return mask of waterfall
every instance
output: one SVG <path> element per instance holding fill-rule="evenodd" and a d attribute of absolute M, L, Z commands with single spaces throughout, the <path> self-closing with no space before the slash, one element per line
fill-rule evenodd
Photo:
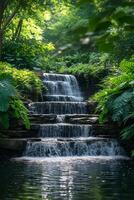
<path fill-rule="evenodd" d="M 105 156 L 113 156 L 117 155 L 119 156 L 125 153 L 124 152 L 123 150 L 115 140 L 105 141 L 102 140 L 98 141 L 88 141 L 88 139 L 84 141 L 80 140 L 82 141 L 75 140 L 77 141 L 58 141 L 53 140 L 41 142 L 35 142 L 33 143 L 29 142 L 27 146 L 26 153 L 27 156 L 36 157 L 42 157 L 61 156 Z"/>
<path fill-rule="evenodd" d="M 68 115 L 73 117 L 75 113 L 79 116 L 86 116 L 89 110 L 87 108 L 87 103 L 82 101 L 85 99 L 83 98 L 77 81 L 75 77 L 71 75 L 56 74 L 48 73 L 44 73 L 43 77 L 43 81 L 48 90 L 47 94 L 43 94 L 43 102 L 34 102 L 29 104 L 29 108 L 31 113 L 43 115 L 57 115 L 55 123 L 40 124 L 39 127 L 38 137 L 40 138 L 40 141 L 28 141 L 24 154 L 24 156 L 32 157 L 36 157 L 73 156 L 116 156 L 125 155 L 124 151 L 117 141 L 118 140 L 98 137 L 94 137 L 94 133 L 92 130 L 92 124 L 72 124 L 66 123 L 66 118 Z"/>
<path fill-rule="evenodd" d="M 40 125 L 40 129 L 39 134 L 40 137 L 87 137 L 91 135 L 92 131 L 92 126 L 90 125 L 75 125 L 63 123 L 58 123 L 60 124 L 46 124 Z"/>
<path fill-rule="evenodd" d="M 30 110 L 35 113 L 44 114 L 59 114 L 57 115 L 62 114 L 84 114 L 82 113 L 86 114 L 87 112 L 86 106 L 87 106 L 85 102 L 68 102 L 64 101 L 66 102 L 61 101 L 61 102 L 56 101 L 52 102 L 53 101 L 48 101 L 46 102 L 41 102 L 31 103 L 30 106 Z"/>
<path fill-rule="evenodd" d="M 44 82 L 48 89 L 48 94 L 51 95 L 64 95 L 61 97 L 67 96 L 71 98 L 71 97 L 77 100 L 81 101 L 82 99 L 81 93 L 79 89 L 78 83 L 75 77 L 71 75 L 48 74 L 45 73 L 44 76 Z"/>

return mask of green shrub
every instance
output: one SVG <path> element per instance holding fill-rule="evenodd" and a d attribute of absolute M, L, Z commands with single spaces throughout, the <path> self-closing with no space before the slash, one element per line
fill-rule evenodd
<path fill-rule="evenodd" d="M 115 74 L 108 77 L 103 81 L 102 88 L 99 92 L 94 95 L 93 99 L 98 102 L 98 108 L 97 108 L 100 113 L 100 122 L 102 123 L 109 119 L 116 123 L 118 123 L 123 129 L 121 133 L 122 133 L 123 140 L 124 139 L 129 139 L 133 137 L 134 135 L 134 63 L 133 61 L 129 61 L 123 60 L 120 64 L 119 68 Z"/>
<path fill-rule="evenodd" d="M 11 98 L 10 105 L 10 110 L 12 113 L 13 118 L 20 120 L 22 120 L 22 121 L 27 129 L 31 128 L 30 127 L 30 123 L 28 115 L 28 110 L 24 105 L 22 101 L 18 98 L 13 98 L 12 100 Z"/>
<path fill-rule="evenodd" d="M 81 75 L 88 78 L 95 77 L 103 77 L 106 72 L 107 74 L 108 69 L 107 64 L 108 58 L 108 54 L 102 54 L 94 52 L 88 55 L 88 62 L 84 63 L 77 63 L 70 66 L 69 67 L 65 66 L 60 67 L 59 70 L 60 73 L 69 73 L 75 75 Z"/>
<path fill-rule="evenodd" d="M 38 76 L 32 71 L 27 70 L 19 70 L 13 67 L 9 64 L 8 63 L 4 63 L 0 62 L 0 72 L 1 76 L 8 75 L 12 76 L 13 80 L 13 85 L 14 85 L 16 89 L 18 89 L 20 93 L 23 97 L 28 96 L 32 93 L 34 92 L 35 95 L 39 95 L 41 93 L 43 86 L 42 82 Z"/>
<path fill-rule="evenodd" d="M 15 96 L 17 93 L 17 91 L 16 91 L 14 86 L 12 84 L 12 78 L 9 76 L 5 77 L 0 77 L 0 112 L 4 112 L 8 110 L 9 106 L 9 102 L 10 98 Z"/>
<path fill-rule="evenodd" d="M 10 102 L 9 104 L 11 98 L 16 96 L 16 92 L 17 93 L 14 86 L 12 84 L 12 80 L 10 76 L 0 77 L 0 125 L 1 123 L 3 127 L 6 128 L 9 126 L 9 120 L 8 115 L 7 113 L 10 106 Z"/>
<path fill-rule="evenodd" d="M 11 76 L 7 76 L 7 78 L 6 75 L 4 77 L 0 77 L 0 125 L 4 128 L 9 128 L 9 124 L 10 118 L 14 117 L 16 119 L 22 120 L 26 128 L 30 128 L 30 124 L 28 116 L 28 111 L 25 107 L 23 103 L 19 98 L 19 96 L 16 89 L 15 88 L 12 84 L 12 80 Z"/>
<path fill-rule="evenodd" d="M 96 77 L 100 75 L 100 74 L 104 72 L 105 67 L 103 66 L 99 66 L 99 67 L 95 65 L 83 64 L 77 64 L 79 65 L 68 67 L 70 68 L 62 67 L 60 68 L 59 72 L 62 73 L 67 73 L 75 75 L 82 75 L 86 77 L 92 77 L 90 76 Z"/>
<path fill-rule="evenodd" d="M 27 129 L 31 128 L 30 127 L 30 124 L 28 115 L 28 111 L 26 107 L 24 105 L 21 99 L 25 99 L 26 97 L 30 97 L 34 91 L 34 95 L 38 95 L 42 92 L 43 84 L 39 77 L 33 72 L 28 70 L 19 70 L 13 67 L 9 64 L 0 62 L 0 125 L 4 128 L 9 128 L 10 124 L 10 119 L 14 118 L 18 120 L 21 120 Z"/>
<path fill-rule="evenodd" d="M 28 69 L 32 70 L 35 66 L 41 68 L 44 66 L 43 58 L 47 57 L 48 53 L 52 53 L 50 52 L 54 50 L 54 47 L 52 43 L 47 43 L 47 44 L 42 41 L 39 41 L 35 39 L 28 39 L 10 40 L 9 39 L 4 43 L 3 56 L 3 61 L 7 62 L 16 67 L 16 66 L 20 69 Z"/>

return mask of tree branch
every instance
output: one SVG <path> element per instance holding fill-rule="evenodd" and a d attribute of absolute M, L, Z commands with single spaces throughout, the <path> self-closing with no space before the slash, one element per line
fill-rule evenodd
<path fill-rule="evenodd" d="M 10 23 L 17 13 L 20 6 L 18 5 L 12 13 L 7 19 L 5 23 L 3 24 L 3 28 L 1 29 L 5 30 L 6 28 Z"/>
<path fill-rule="evenodd" d="M 15 33 L 13 35 L 12 39 L 15 40 L 19 38 L 22 28 L 23 23 L 23 19 L 20 19 L 17 26 Z"/>

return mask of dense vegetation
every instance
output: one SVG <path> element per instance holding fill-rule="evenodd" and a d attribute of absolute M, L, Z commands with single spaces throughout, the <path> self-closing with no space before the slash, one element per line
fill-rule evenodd
<path fill-rule="evenodd" d="M 134 138 L 134 48 L 134 28 L 133 24 L 134 20 L 134 4 L 133 0 L 91 0 L 67 1 L 61 0 L 60 2 L 54 1 L 33 1 L 8 1 L 2 0 L 0 3 L 0 60 L 2 61 L 0 64 L 0 91 L 1 97 L 0 102 L 1 122 L 8 127 L 9 123 L 8 116 L 12 113 L 13 117 L 24 119 L 23 120 L 28 129 L 29 125 L 27 111 L 22 101 L 30 97 L 34 91 L 34 96 L 38 96 L 43 88 L 41 81 L 36 74 L 32 70 L 36 68 L 40 68 L 48 72 L 52 71 L 60 73 L 70 73 L 78 76 L 82 76 L 87 81 L 92 78 L 97 79 L 98 87 L 102 89 L 92 97 L 98 104 L 98 111 L 100 114 L 100 121 L 101 123 L 109 120 L 119 125 L 122 130 L 122 137 L 126 139 Z"/>
<path fill-rule="evenodd" d="M 0 113 L 0 121 L 1 123 L 4 128 L 8 128 L 9 126 L 9 122 L 11 118 L 21 119 L 26 127 L 26 128 L 30 128 L 30 123 L 28 117 L 28 111 L 24 104 L 22 100 L 26 100 L 31 97 L 33 93 L 35 95 L 33 96 L 38 96 L 41 92 L 43 85 L 41 81 L 35 73 L 28 70 L 19 70 L 15 68 L 14 68 L 9 64 L 0 62 Z"/>
<path fill-rule="evenodd" d="M 95 94 L 94 99 L 99 102 L 98 109 L 101 112 L 100 117 L 100 122 L 103 122 L 109 119 L 113 121 L 114 122 L 116 122 L 121 126 L 125 128 L 122 131 L 122 137 L 125 139 L 129 139 L 134 136 L 134 126 L 133 122 L 134 118 L 134 63 L 133 61 L 129 61 L 123 60 L 120 64 L 118 70 L 117 69 L 109 76 L 105 79 L 104 80 L 102 85 L 103 89 L 97 93 Z"/>

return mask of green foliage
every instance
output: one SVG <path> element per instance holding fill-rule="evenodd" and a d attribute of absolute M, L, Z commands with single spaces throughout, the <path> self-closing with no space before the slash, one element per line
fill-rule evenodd
<path fill-rule="evenodd" d="M 2 76 L 2 79 L 0 75 L 0 125 L 2 125 L 3 128 L 9 128 L 9 121 L 11 117 L 11 116 L 17 119 L 22 119 L 23 122 L 27 129 L 28 128 L 30 127 L 30 123 L 28 117 L 28 112 L 23 103 L 19 98 L 19 97 L 15 88 L 12 84 L 12 80 L 11 77 L 8 76 L 7 77 L 5 73 L 3 78 Z"/>
<path fill-rule="evenodd" d="M 11 77 L 6 76 L 8 77 L 2 78 L 0 76 L 0 112 L 6 112 L 8 110 L 9 106 L 9 100 L 10 98 L 15 96 L 16 95 L 16 91 L 13 85 L 12 86 L 12 82 Z"/>
<path fill-rule="evenodd" d="M 10 103 L 10 108 L 12 112 L 12 115 L 15 119 L 22 120 L 22 121 L 27 129 L 31 128 L 30 127 L 30 123 L 28 115 L 28 111 L 26 107 L 24 105 L 22 101 L 18 98 L 15 98 L 11 100 Z"/>
<path fill-rule="evenodd" d="M 129 73 L 131 73 L 129 74 L 134 73 L 134 61 L 128 61 L 124 59 L 124 61 L 123 59 L 121 63 L 120 64 L 120 69 L 124 72 Z"/>
<path fill-rule="evenodd" d="M 123 139 L 127 139 L 128 140 L 132 138 L 133 136 L 134 138 L 134 124 L 131 125 L 123 129 L 122 133 L 121 131 Z M 134 120 L 134 117 L 133 118 Z"/>
<path fill-rule="evenodd" d="M 133 0 L 119 0 L 121 1 L 113 0 L 90 0 L 86 1 L 84 0 L 80 0 L 81 3 L 85 3 L 93 6 L 94 7 L 94 11 L 92 17 L 89 18 L 88 31 L 93 33 L 92 34 L 92 38 L 96 43 L 101 51 L 109 52 L 114 55 L 114 60 L 115 58 L 119 61 L 123 59 L 124 57 L 128 58 L 133 54 L 134 50 L 133 42 L 134 36 L 133 32 L 134 30 L 133 22 L 134 20 L 134 4 Z"/>
<path fill-rule="evenodd" d="M 16 66 L 21 69 L 22 68 L 27 68 L 32 70 L 34 67 L 43 68 L 44 64 L 44 62 L 43 58 L 47 57 L 48 53 L 54 50 L 54 46 L 51 43 L 47 44 L 43 43 L 42 41 L 38 41 L 34 39 L 22 39 L 18 41 L 13 41 L 7 40 L 5 41 L 3 51 L 4 51 L 3 56 L 3 60 L 10 63 L 15 66 Z"/>
<path fill-rule="evenodd" d="M 0 73 L 3 77 L 3 75 L 8 75 L 12 76 L 13 80 L 12 81 L 13 85 L 17 88 L 23 97 L 28 96 L 34 92 L 35 95 L 39 95 L 40 94 L 43 87 L 42 81 L 40 79 L 34 72 L 27 70 L 19 70 L 13 67 L 9 64 L 8 63 L 4 63 L 0 62 Z"/>
<path fill-rule="evenodd" d="M 130 60 L 130 61 L 123 60 L 120 64 L 119 69 L 116 73 L 116 74 L 110 76 L 104 80 L 103 85 L 102 84 L 103 89 L 98 92 L 98 93 L 92 98 L 98 102 L 98 109 L 100 112 L 100 122 L 103 122 L 109 119 L 117 123 L 124 128 L 122 132 L 122 137 L 125 139 L 129 139 L 134 136 L 134 107 L 134 62 Z"/>
<path fill-rule="evenodd" d="M 46 2 L 43 0 L 42 1 L 38 0 L 33 1 L 31 0 L 12 0 L 14 1 L 8 0 L 1 0 L 0 3 L 0 60 L 2 59 L 3 49 L 3 44 L 5 40 L 5 34 L 7 30 L 10 26 L 11 22 L 12 23 L 16 16 L 18 16 L 23 22 L 23 18 L 27 17 L 31 17 L 35 16 L 36 10 L 44 11 L 43 10 Z M 22 22 L 20 27 L 17 26 L 16 30 L 17 36 L 21 34 L 20 33 L 22 28 Z"/>
<path fill-rule="evenodd" d="M 12 86 L 12 81 L 11 77 L 7 76 L 4 77 L 0 76 L 0 124 L 2 124 L 4 128 L 10 127 L 9 126 L 9 120 L 8 115 L 7 113 L 10 106 L 10 99 L 16 95 L 17 94 L 15 89 L 13 85 Z"/>
<path fill-rule="evenodd" d="M 39 77 L 33 72 L 28 70 L 19 70 L 13 67 L 9 64 L 0 62 L 0 126 L 1 124 L 3 128 L 9 128 L 10 124 L 10 119 L 14 118 L 18 120 L 21 120 L 27 129 L 31 128 L 30 127 L 30 124 L 28 115 L 28 111 L 26 107 L 24 105 L 21 99 L 21 98 L 25 99 L 26 98 L 31 97 L 32 93 L 34 93 L 34 95 L 39 95 L 41 92 L 43 88 L 43 84 Z"/>
<path fill-rule="evenodd" d="M 97 78 L 103 77 L 106 72 L 107 74 L 107 68 L 108 54 L 101 54 L 97 53 L 93 52 L 95 53 L 90 53 L 88 56 L 88 58 L 86 62 L 87 63 L 77 63 L 72 65 L 68 67 L 66 66 L 59 68 L 59 72 L 62 73 L 68 73 L 76 75 L 81 75 L 88 78 L 88 79 L 92 77 L 99 77 Z"/>
<path fill-rule="evenodd" d="M 66 45 L 70 43 L 72 44 L 73 43 L 76 36 L 75 34 L 74 36 L 74 30 L 78 30 L 76 34 L 81 34 L 80 28 L 81 26 L 84 30 L 84 27 L 87 27 L 88 23 L 89 16 L 91 15 L 92 11 L 89 7 L 90 6 L 81 6 L 77 7 L 76 4 L 69 4 L 67 5 L 63 3 L 59 5 L 61 6 L 56 6 L 55 9 L 48 13 L 49 16 L 47 21 L 47 25 L 45 30 L 44 35 L 45 40 L 50 42 L 50 41 L 54 43 L 56 47 L 60 47 L 66 48 Z M 84 13 L 83 11 L 84 9 Z M 90 9 L 90 13 L 89 11 Z"/>
<path fill-rule="evenodd" d="M 100 77 L 98 76 L 104 72 L 104 66 L 99 66 L 99 67 L 95 65 L 85 64 L 81 64 L 79 63 L 78 65 L 69 67 L 67 68 L 65 67 L 61 67 L 59 70 L 60 73 L 66 73 L 75 75 L 79 75 L 77 76 L 81 75 L 85 77 L 89 77 L 88 78 L 92 76 L 93 77 Z"/>

